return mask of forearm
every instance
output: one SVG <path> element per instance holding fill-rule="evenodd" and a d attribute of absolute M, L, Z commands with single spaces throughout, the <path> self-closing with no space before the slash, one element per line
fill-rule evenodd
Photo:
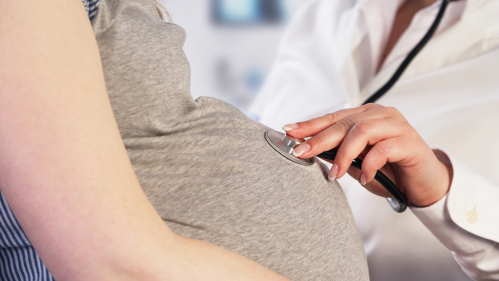
<path fill-rule="evenodd" d="M 107 95 L 98 48 L 87 16 L 80 0 L 60 0 L 44 1 L 24 0 L 20 1 L 0 1 L 0 188 L 23 229 L 46 266 L 57 280 L 197 280 L 201 279 L 236 280 L 240 277 L 256 280 L 264 276 L 279 278 L 269 270 L 243 257 L 206 243 L 179 238 L 173 234 L 156 212 L 141 189 L 122 141 Z"/>
<path fill-rule="evenodd" d="M 171 249 L 172 253 L 171 258 L 172 280 L 235 280 L 242 281 L 249 280 L 287 280 L 287 279 L 257 263 L 249 259 L 217 246 L 202 241 L 185 238 L 180 236 L 176 236 L 174 245 Z"/>

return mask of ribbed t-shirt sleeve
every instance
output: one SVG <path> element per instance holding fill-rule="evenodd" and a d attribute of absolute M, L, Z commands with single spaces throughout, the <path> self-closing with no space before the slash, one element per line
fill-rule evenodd
<path fill-rule="evenodd" d="M 93 18 L 96 14 L 98 9 L 99 1 L 100 0 L 82 0 L 85 7 L 90 20 L 94 19 Z"/>

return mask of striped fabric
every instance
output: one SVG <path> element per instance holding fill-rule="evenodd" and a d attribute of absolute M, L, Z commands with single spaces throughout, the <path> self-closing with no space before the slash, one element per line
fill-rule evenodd
<path fill-rule="evenodd" d="M 88 15 L 91 21 L 94 18 L 97 12 L 98 8 L 99 0 L 82 0 L 85 7 L 87 11 Z"/>
<path fill-rule="evenodd" d="M 16 219 L 7 203 L 2 193 L 0 192 L 0 280 L 18 281 L 16 280 L 37 281 L 54 280 L 50 273 L 41 261 Z"/>
<path fill-rule="evenodd" d="M 0 280 L 5 281 L 53 281 L 54 279 L 43 263 L 33 247 L 29 241 L 10 208 L 2 193 L 0 191 Z M 90 19 L 93 19 L 97 12 L 99 0 L 82 0 Z"/>

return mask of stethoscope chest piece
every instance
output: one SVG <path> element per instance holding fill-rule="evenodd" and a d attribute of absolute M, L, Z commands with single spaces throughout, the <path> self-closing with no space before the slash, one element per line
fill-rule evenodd
<path fill-rule="evenodd" d="M 292 137 L 280 132 L 272 130 L 268 130 L 270 131 L 265 132 L 265 138 L 268 143 L 279 153 L 286 158 L 298 164 L 308 166 L 312 165 L 316 162 L 314 158 L 304 159 L 294 157 L 291 153 L 292 153 L 294 148 L 305 140 Z"/>

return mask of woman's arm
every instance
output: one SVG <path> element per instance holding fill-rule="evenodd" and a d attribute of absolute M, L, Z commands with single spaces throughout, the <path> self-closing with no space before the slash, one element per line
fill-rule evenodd
<path fill-rule="evenodd" d="M 0 188 L 24 230 L 43 261 L 57 280 L 285 280 L 283 278 L 251 260 L 210 244 L 177 236 L 166 226 L 147 199 L 138 182 L 121 139 L 106 91 L 98 49 L 89 21 L 80 0 L 54 0 L 50 1 L 20 0 L 16 1 L 0 1 Z"/>
<path fill-rule="evenodd" d="M 377 171 L 381 170 L 396 183 L 410 202 L 419 206 L 428 206 L 438 201 L 447 194 L 452 180 L 452 167 L 441 162 L 431 149 L 399 111 L 394 108 L 373 104 L 368 104 L 360 107 L 342 110 L 304 122 L 286 125 L 283 129 L 293 136 L 301 138 L 314 136 L 294 149 L 294 155 L 300 157 L 307 158 L 315 156 L 325 151 L 338 147 L 338 151 L 329 175 L 331 179 L 340 178 L 348 172 L 370 191 L 381 196 L 390 197 L 389 193 L 379 184 L 373 180 Z M 362 173 L 350 167 L 352 161 L 359 156 L 363 158 Z"/>
<path fill-rule="evenodd" d="M 338 152 L 330 173 L 330 178 L 340 178 L 347 172 L 362 183 L 366 189 L 378 195 L 388 197 L 387 191 L 377 182 L 373 181 L 376 170 L 381 170 L 397 184 L 411 202 L 422 207 L 412 207 L 413 212 L 428 228 L 454 255 L 467 274 L 478 280 L 499 280 L 499 236 L 497 230 L 498 211 L 497 202 L 499 191 L 496 185 L 488 181 L 455 158 L 450 158 L 440 150 L 432 150 L 406 120 L 396 109 L 374 104 L 370 104 L 360 107 L 343 110 L 304 122 L 286 125 L 284 129 L 290 134 L 299 138 L 314 136 L 294 149 L 296 154 L 304 158 L 315 156 L 324 151 L 338 147 Z M 357 157 L 363 158 L 362 172 L 350 167 L 352 160 Z"/>

